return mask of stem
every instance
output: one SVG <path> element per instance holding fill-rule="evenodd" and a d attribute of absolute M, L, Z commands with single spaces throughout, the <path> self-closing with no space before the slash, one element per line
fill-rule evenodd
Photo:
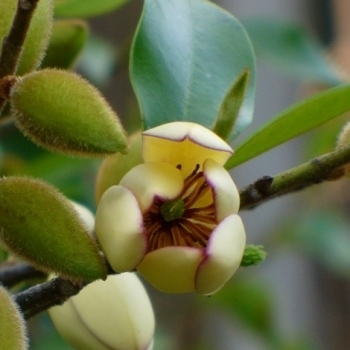
<path fill-rule="evenodd" d="M 28 29 L 31 21 L 32 16 L 39 0 L 18 0 L 18 5 L 12 26 L 8 35 L 3 40 L 0 58 L 0 79 L 1 79 L 8 75 L 14 75 L 16 71 L 17 66 Z M 4 98 L 0 98 L 0 113 L 6 101 Z"/>
<path fill-rule="evenodd" d="M 293 192 L 301 190 L 305 188 L 322 182 L 335 180 L 343 176 L 345 172 L 344 165 L 350 162 L 350 146 L 348 146 L 313 159 L 292 169 L 288 170 L 273 177 L 267 176 L 261 178 L 244 188 L 240 191 L 241 201 L 241 209 L 251 209 L 270 199 Z"/>
<path fill-rule="evenodd" d="M 61 304 L 70 297 L 77 294 L 88 282 L 81 282 L 77 283 L 58 277 L 53 279 L 41 284 L 32 287 L 15 295 L 15 300 L 24 315 L 25 319 L 27 319 L 53 306 Z"/>
<path fill-rule="evenodd" d="M 0 283 L 5 287 L 10 288 L 21 282 L 30 279 L 39 278 L 43 278 L 47 275 L 36 269 L 32 266 L 25 263 L 14 264 L 4 266 L 0 270 Z"/>
<path fill-rule="evenodd" d="M 15 295 L 15 300 L 18 304 L 25 318 L 28 319 L 45 310 L 53 306 L 61 304 L 69 298 L 79 293 L 81 289 L 93 281 L 72 281 L 59 277 L 55 278 L 27 289 Z M 17 282 L 30 278 L 37 277 L 43 277 L 44 273 L 37 270 L 29 265 L 22 263 L 2 270 L 8 270 L 9 274 L 17 272 L 17 276 L 12 277 L 0 272 L 0 284 L 2 283 L 9 288 L 9 284 L 5 285 L 6 281 L 9 282 L 17 280 Z M 115 274 L 110 265 L 106 262 L 108 274 Z"/>

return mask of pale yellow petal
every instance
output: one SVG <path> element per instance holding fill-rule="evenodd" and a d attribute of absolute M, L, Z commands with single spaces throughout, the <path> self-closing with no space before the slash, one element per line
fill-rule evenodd
<path fill-rule="evenodd" d="M 79 350 L 102 350 L 121 349 L 126 350 L 145 349 L 152 345 L 155 325 L 154 315 L 150 301 L 142 284 L 134 273 L 125 273 L 118 275 L 109 276 L 106 281 L 99 280 L 87 286 L 78 294 L 62 305 L 50 309 L 49 313 L 59 333 L 75 348 Z"/>
<path fill-rule="evenodd" d="M 54 325 L 57 330 L 62 337 L 64 339 L 77 350 L 111 350 L 98 340 L 93 334 L 82 322 L 80 317 L 77 312 L 72 303 L 71 298 L 62 305 L 53 307 L 48 310 L 49 314 Z"/>
<path fill-rule="evenodd" d="M 211 159 L 205 160 L 203 172 L 206 179 L 213 192 L 214 201 L 216 209 L 216 215 L 218 222 L 222 221 L 226 217 L 229 215 L 238 213 L 240 202 L 240 196 L 236 186 L 233 181 L 229 173 L 220 165 Z"/>
<path fill-rule="evenodd" d="M 95 219 L 95 218 L 93 214 L 89 209 L 82 205 L 76 202 L 72 201 L 71 202 L 74 207 L 82 221 L 82 222 L 86 228 L 87 231 L 92 237 L 94 233 Z"/>
<path fill-rule="evenodd" d="M 131 271 L 136 267 L 143 257 L 147 248 L 147 243 L 143 223 L 143 217 L 136 198 L 130 190 L 122 186 L 112 186 L 102 196 L 96 212 L 95 225 L 96 236 L 103 251 L 109 263 L 114 270 L 118 272 Z"/>
<path fill-rule="evenodd" d="M 211 234 L 206 251 L 206 256 L 199 266 L 195 280 L 195 288 L 198 293 L 208 295 L 215 293 L 231 278 L 240 265 L 244 251 L 246 239 L 243 223 L 238 215 L 230 215 L 223 220 L 215 229 Z"/>
<path fill-rule="evenodd" d="M 232 148 L 223 140 L 210 130 L 198 124 L 186 122 L 171 122 L 143 132 L 143 157 L 145 162 L 163 162 L 172 164 L 175 166 L 181 164 L 185 177 L 192 172 L 196 164 L 202 165 L 207 158 L 213 159 L 220 164 L 223 165 L 233 152 Z"/>
<path fill-rule="evenodd" d="M 174 247 L 172 246 L 159 249 L 147 254 L 137 269 L 146 280 L 151 283 L 154 287 L 163 292 L 172 293 L 182 293 L 194 291 L 194 280 L 196 271 L 199 264 L 203 257 L 203 252 L 201 249 L 186 247 Z"/>
<path fill-rule="evenodd" d="M 152 306 L 143 285 L 134 273 L 124 273 L 119 275 L 109 276 L 106 281 L 96 281 L 82 290 L 73 300 L 74 306 L 87 328 L 91 329 L 96 338 L 100 339 L 110 349 L 121 349 L 126 350 L 145 349 L 151 344 L 153 337 L 155 325 L 155 321 Z"/>
<path fill-rule="evenodd" d="M 148 163 L 146 164 L 141 164 L 133 168 L 124 176 L 120 182 L 120 184 L 130 189 L 134 194 L 143 213 L 145 213 L 153 203 L 155 197 L 167 200 L 175 199 L 181 193 L 184 184 L 184 180 L 181 172 L 172 165 L 163 163 Z"/>

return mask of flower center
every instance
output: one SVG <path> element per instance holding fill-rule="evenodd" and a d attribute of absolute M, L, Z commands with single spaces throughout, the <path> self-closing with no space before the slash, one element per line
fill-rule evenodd
<path fill-rule="evenodd" d="M 205 247 L 211 233 L 217 224 L 215 210 L 215 206 L 212 191 L 205 178 L 202 171 L 199 171 L 199 165 L 196 165 L 194 171 L 184 179 L 184 187 L 179 197 L 170 201 L 166 201 L 156 198 L 148 212 L 144 214 L 144 222 L 146 229 L 149 242 L 149 252 L 167 246 L 176 246 Z M 177 168 L 181 170 L 181 164 Z"/>
<path fill-rule="evenodd" d="M 163 203 L 160 208 L 160 211 L 165 221 L 171 221 L 182 217 L 185 210 L 184 202 L 182 198 L 179 198 L 172 201 Z"/>

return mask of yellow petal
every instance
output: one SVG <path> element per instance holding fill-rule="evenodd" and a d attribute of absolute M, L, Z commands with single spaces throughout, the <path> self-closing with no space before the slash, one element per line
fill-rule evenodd
<path fill-rule="evenodd" d="M 172 246 L 159 249 L 148 253 L 137 268 L 141 275 L 151 283 L 154 287 L 163 292 L 172 293 L 182 293 L 194 291 L 194 280 L 196 271 L 199 264 L 203 257 L 203 252 L 201 249 L 186 247 L 174 247 Z"/>
<path fill-rule="evenodd" d="M 198 293 L 208 295 L 215 293 L 231 278 L 240 265 L 244 251 L 246 238 L 243 223 L 238 215 L 230 215 L 223 220 L 215 229 L 211 234 L 206 251 L 207 256 L 201 263 L 198 269 L 195 280 L 195 288 Z"/>
<path fill-rule="evenodd" d="M 142 284 L 134 273 L 125 273 L 118 275 L 109 276 L 106 281 L 96 281 L 86 287 L 77 295 L 72 298 L 62 306 L 56 307 L 50 310 L 50 314 L 56 326 L 60 324 L 59 331 L 67 341 L 78 349 L 84 350 L 89 349 L 94 350 L 121 349 L 125 350 L 146 349 L 152 342 L 155 325 L 154 315 L 150 301 Z"/>
<path fill-rule="evenodd" d="M 100 281 L 94 282 L 84 294 L 84 288 L 80 296 L 73 301 L 75 307 L 81 318 L 88 328 L 92 329 L 95 336 L 103 341 L 109 348 L 116 349 L 130 350 L 146 348 L 152 341 L 155 324 L 152 307 L 145 290 L 141 283 L 135 274 L 126 273 L 120 275 L 110 276 L 108 282 Z"/>
<path fill-rule="evenodd" d="M 142 212 L 146 212 L 152 204 L 155 197 L 156 197 L 166 200 L 170 200 L 176 198 L 182 191 L 184 183 L 182 173 L 172 165 L 163 163 L 148 163 L 146 164 L 141 164 L 136 166 L 132 169 L 121 179 L 120 184 L 130 189 L 136 197 Z"/>
<path fill-rule="evenodd" d="M 143 132 L 143 157 L 145 162 L 161 162 L 173 164 L 175 166 L 181 164 L 185 177 L 192 172 L 196 164 L 202 165 L 207 158 L 213 159 L 220 164 L 223 165 L 230 156 L 232 155 L 233 151 L 229 145 L 214 133 L 208 129 L 198 124 L 185 122 L 171 122 Z"/>
<path fill-rule="evenodd" d="M 143 225 L 143 217 L 136 198 L 130 190 L 122 186 L 112 186 L 102 196 L 96 212 L 95 225 L 96 236 L 103 251 L 108 261 L 113 269 L 118 272 L 131 271 L 136 267 L 143 257 L 147 248 L 147 243 Z"/>
<path fill-rule="evenodd" d="M 101 343 L 86 326 L 81 321 L 80 317 L 76 311 L 72 303 L 71 298 L 62 305 L 53 307 L 48 310 L 50 316 L 57 330 L 64 339 L 71 345 L 76 349 L 95 350 L 108 350 L 108 348 Z"/>
<path fill-rule="evenodd" d="M 206 179 L 209 185 L 213 191 L 214 201 L 216 209 L 216 213 L 217 221 L 220 222 L 229 215 L 233 214 L 237 214 L 239 209 L 240 199 L 239 193 L 229 173 L 220 165 L 211 159 L 209 159 L 204 162 L 203 172 Z"/>

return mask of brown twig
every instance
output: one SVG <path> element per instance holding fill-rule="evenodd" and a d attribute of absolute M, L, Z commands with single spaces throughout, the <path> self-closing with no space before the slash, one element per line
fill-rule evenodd
<path fill-rule="evenodd" d="M 23 281 L 36 278 L 43 278 L 46 276 L 43 272 L 36 269 L 32 266 L 26 263 L 20 263 L 16 264 L 6 265 L 0 268 L 0 283 L 5 287 L 10 288 Z"/>
<path fill-rule="evenodd" d="M 350 162 L 350 146 L 348 146 L 313 159 L 292 169 L 288 170 L 273 177 L 267 176 L 261 178 L 244 188 L 240 191 L 241 201 L 241 209 L 252 209 L 266 201 L 276 197 L 291 193 L 322 182 L 335 180 L 344 175 L 344 170 L 343 166 Z"/>
<path fill-rule="evenodd" d="M 82 282 L 78 283 L 67 280 L 60 277 L 57 277 L 44 283 L 32 287 L 15 295 L 15 300 L 17 303 L 25 318 L 25 320 L 53 306 L 61 304 L 70 297 L 76 295 L 88 282 Z"/>
<path fill-rule="evenodd" d="M 9 33 L 3 40 L 0 58 L 0 80 L 6 76 L 15 74 L 25 38 L 35 9 L 39 0 L 18 0 L 18 4 L 15 16 Z M 6 100 L 0 97 L 0 114 Z"/>

